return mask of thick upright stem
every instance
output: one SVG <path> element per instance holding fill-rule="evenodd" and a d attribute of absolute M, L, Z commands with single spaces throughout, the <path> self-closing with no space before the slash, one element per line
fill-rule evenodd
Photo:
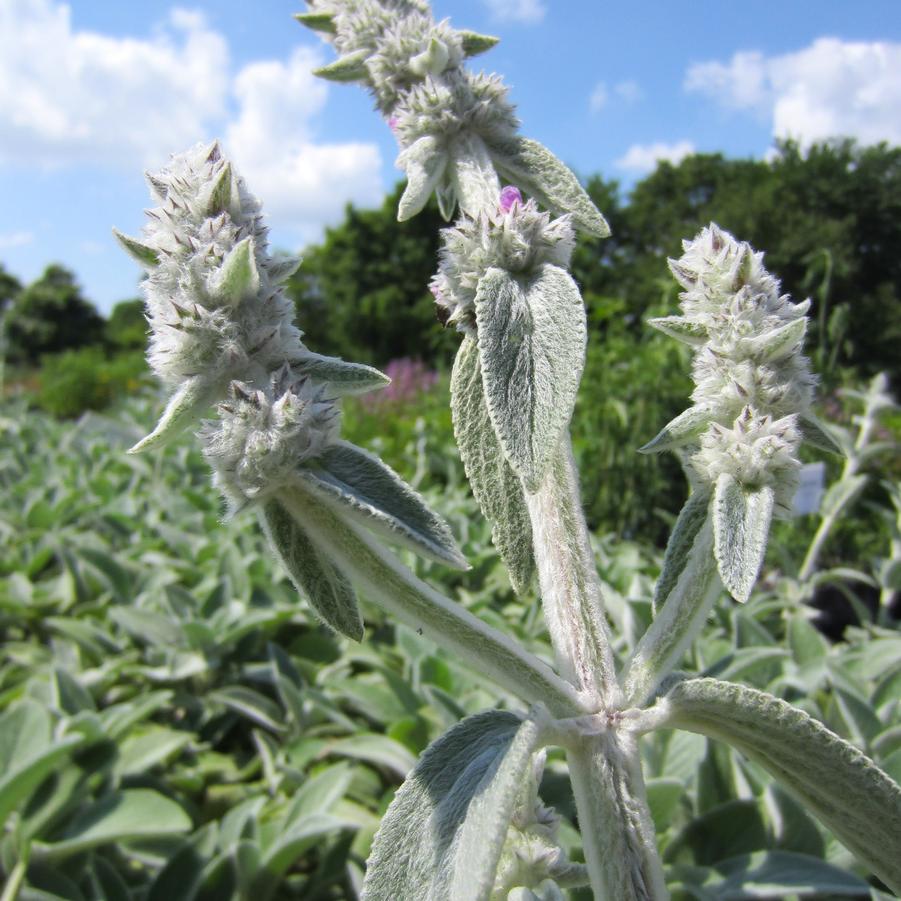
<path fill-rule="evenodd" d="M 657 901 L 668 898 L 662 867 L 656 847 L 654 827 L 648 809 L 635 737 L 625 730 L 611 730 L 600 735 L 584 737 L 579 744 L 568 751 L 568 760 L 586 861 L 596 901 Z"/>
<path fill-rule="evenodd" d="M 311 539 L 322 552 L 334 560 L 364 592 L 366 596 L 398 619 L 443 647 L 506 690 L 531 704 L 543 702 L 555 716 L 571 716 L 587 710 L 575 689 L 543 662 L 505 635 L 489 626 L 457 603 L 445 597 L 420 580 L 392 554 L 386 551 L 366 532 L 346 522 L 300 489 L 292 489 L 279 499 L 305 527 Z"/>
<path fill-rule="evenodd" d="M 608 717 L 613 728 L 599 735 L 585 736 L 566 748 L 590 882 L 597 901 L 657 901 L 668 897 L 645 796 L 636 739 L 626 731 L 615 728 L 622 700 L 616 677 L 610 637 L 604 615 L 601 589 L 579 496 L 577 477 L 568 434 L 562 442 L 556 459 L 537 494 L 527 494 L 543 606 L 560 671 L 588 698 L 594 698 L 597 710 Z"/>
<path fill-rule="evenodd" d="M 577 478 L 568 434 L 562 441 L 557 457 L 538 492 L 526 495 L 532 525 L 534 546 L 544 613 L 559 669 L 582 693 L 597 700 L 597 710 L 616 706 L 619 700 L 610 636 L 604 617 L 603 602 L 588 532 L 581 507 Z"/>

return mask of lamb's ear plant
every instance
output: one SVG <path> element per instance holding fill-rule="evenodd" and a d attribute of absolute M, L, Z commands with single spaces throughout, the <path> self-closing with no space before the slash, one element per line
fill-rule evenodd
<path fill-rule="evenodd" d="M 148 180 L 159 205 L 141 239 L 118 237 L 145 269 L 152 365 L 173 391 L 159 427 L 132 450 L 145 450 L 198 423 L 204 450 L 232 514 L 254 507 L 276 555 L 324 622 L 352 640 L 365 636 L 356 590 L 523 701 L 521 711 L 490 710 L 465 719 L 431 745 L 400 788 L 375 838 L 362 892 L 369 901 L 560 899 L 567 887 L 588 883 L 597 899 L 661 899 L 668 895 L 643 783 L 640 736 L 661 728 L 689 729 L 728 743 L 765 768 L 893 891 L 901 891 L 901 788 L 855 748 L 779 698 L 740 685 L 673 675 L 725 588 L 739 603 L 748 599 L 762 566 L 772 518 L 787 512 L 797 483 L 799 445 L 806 438 L 821 446 L 829 437 L 811 414 L 814 380 L 802 351 L 808 304 L 791 304 L 754 250 L 712 225 L 690 242 L 671 268 L 684 289 L 681 313 L 651 323 L 695 349 L 693 405 L 642 449 L 677 453 L 693 489 L 672 533 L 656 592 L 653 621 L 626 665 L 618 668 L 580 498 L 568 429 L 583 366 L 587 329 L 580 291 L 567 270 L 577 231 L 604 237 L 608 226 L 572 173 L 544 147 L 517 134 L 518 123 L 501 80 L 466 70 L 465 59 L 490 48 L 496 40 L 433 21 L 424 0 L 312 0 L 299 20 L 331 41 L 339 55 L 319 75 L 366 85 L 398 139 L 407 183 L 398 218 L 414 216 L 434 192 L 445 217 L 460 216 L 445 232 L 439 267 L 431 286 L 442 318 L 463 335 L 452 378 L 453 423 L 467 475 L 518 593 L 528 591 L 535 575 L 556 660 L 553 668 L 413 575 L 388 546 L 403 546 L 444 565 L 466 568 L 447 526 L 401 478 L 376 457 L 340 439 L 339 396 L 378 387 L 385 380 L 370 367 L 319 356 L 305 347 L 280 284 L 295 265 L 269 257 L 258 205 L 216 144 L 188 151 Z M 537 798 L 545 747 L 565 749 L 585 863 L 568 861 L 556 836 L 557 816 Z"/>

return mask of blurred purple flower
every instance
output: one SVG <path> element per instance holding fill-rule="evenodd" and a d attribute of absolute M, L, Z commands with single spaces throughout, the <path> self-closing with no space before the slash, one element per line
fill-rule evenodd
<path fill-rule="evenodd" d="M 420 359 L 400 358 L 389 362 L 383 371 L 391 378 L 391 383 L 385 389 L 362 396 L 360 400 L 365 409 L 371 412 L 389 406 L 402 406 L 415 401 L 421 395 L 431 390 L 437 382 L 438 376 L 436 372 L 429 370 Z"/>

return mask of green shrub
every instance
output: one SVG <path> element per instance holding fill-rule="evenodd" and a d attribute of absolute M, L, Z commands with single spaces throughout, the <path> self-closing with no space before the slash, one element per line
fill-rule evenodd
<path fill-rule="evenodd" d="M 42 357 L 40 384 L 36 397 L 37 405 L 52 415 L 63 418 L 75 417 L 87 410 L 103 410 L 117 399 L 133 394 L 146 384 L 147 368 L 141 352 L 126 353 L 110 358 L 101 347 L 88 347 Z"/>

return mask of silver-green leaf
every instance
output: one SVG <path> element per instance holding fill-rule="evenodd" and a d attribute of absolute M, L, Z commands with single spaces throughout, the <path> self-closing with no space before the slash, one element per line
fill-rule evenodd
<path fill-rule="evenodd" d="M 450 155 L 452 162 L 449 173 L 461 211 L 472 217 L 477 217 L 484 210 L 497 203 L 500 192 L 500 185 L 489 150 L 482 138 L 477 135 L 464 132 L 451 144 Z"/>
<path fill-rule="evenodd" d="M 531 493 L 538 489 L 572 415 L 584 362 L 586 335 L 585 313 L 578 287 L 565 270 L 545 263 L 529 281 L 523 283 L 504 270 L 492 268 L 480 280 L 475 300 L 479 352 L 488 411 L 504 453 Z"/>
<path fill-rule="evenodd" d="M 534 576 L 534 563 L 531 522 L 521 482 L 506 459 L 494 431 L 485 401 L 477 342 L 474 337 L 466 335 L 456 357 L 451 378 L 451 408 L 456 439 L 465 471 L 474 495 L 485 517 L 492 524 L 492 540 L 507 569 L 513 589 L 520 594 L 527 590 Z"/>
<path fill-rule="evenodd" d="M 330 397 L 338 397 L 361 394 L 390 385 L 390 378 L 371 366 L 345 361 L 339 358 L 325 356 L 305 351 L 303 356 L 292 363 L 292 367 L 298 374 L 307 376 L 317 383 L 325 385 L 326 394 Z"/>
<path fill-rule="evenodd" d="M 465 30 L 457 31 L 458 36 L 461 41 L 463 51 L 465 56 L 470 57 L 486 52 L 498 44 L 500 39 L 496 37 Z"/>
<path fill-rule="evenodd" d="M 696 440 L 708 425 L 712 417 L 711 412 L 703 406 L 692 406 L 669 422 L 653 439 L 643 446 L 639 448 L 637 452 L 647 454 L 673 450 Z"/>
<path fill-rule="evenodd" d="M 429 747 L 397 793 L 375 837 L 363 888 L 362 901 L 487 901 L 493 888 L 496 868 L 521 784 L 529 775 L 532 755 L 538 746 L 540 730 L 536 721 L 495 709 L 466 718 Z"/>
<path fill-rule="evenodd" d="M 133 455 L 155 447 L 163 447 L 200 419 L 205 409 L 217 399 L 215 386 L 200 376 L 195 376 L 183 382 L 171 397 L 155 429 L 127 452 Z"/>
<path fill-rule="evenodd" d="M 748 352 L 758 359 L 769 361 L 779 360 L 797 351 L 804 339 L 808 322 L 807 318 L 802 316 L 774 329 L 766 331 L 745 341 Z"/>
<path fill-rule="evenodd" d="M 690 730 L 726 742 L 769 771 L 780 784 L 826 825 L 853 854 L 895 892 L 901 894 L 901 788 L 858 749 L 835 734 L 806 713 L 769 694 L 754 689 L 713 679 L 693 679 L 675 683 L 663 700 L 668 711 L 665 725 Z"/>
<path fill-rule="evenodd" d="M 371 51 L 363 49 L 345 55 L 325 66 L 313 70 L 313 74 L 324 79 L 337 82 L 351 82 L 367 79 L 368 71 L 365 64 Z"/>
<path fill-rule="evenodd" d="M 337 29 L 334 22 L 334 18 L 331 14 L 325 13 L 308 12 L 295 14 L 294 17 L 298 22 L 314 31 L 329 34 L 335 34 Z"/>
<path fill-rule="evenodd" d="M 667 335 L 689 346 L 701 346 L 709 340 L 708 330 L 701 324 L 685 317 L 679 316 L 655 317 L 647 320 L 648 324 Z"/>
<path fill-rule="evenodd" d="M 219 303 L 228 306 L 235 306 L 244 300 L 255 296 L 260 290 L 260 278 L 255 257 L 253 237 L 248 237 L 236 244 L 227 254 L 216 276 L 211 292 Z"/>
<path fill-rule="evenodd" d="M 134 260 L 147 269 L 154 268 L 159 262 L 159 254 L 157 250 L 144 243 L 121 232 L 117 229 L 113 227 L 113 233 L 119 244 Z"/>
<path fill-rule="evenodd" d="M 308 598 L 315 611 L 324 622 L 338 632 L 357 641 L 362 640 L 364 629 L 355 592 L 349 580 L 327 559 L 318 551 L 295 518 L 275 499 L 263 505 L 261 516 L 264 531 L 276 555 L 283 564 L 295 586 Z"/>
<path fill-rule="evenodd" d="M 427 135 L 418 139 L 398 156 L 397 165 L 405 171 L 407 178 L 407 185 L 398 205 L 398 221 L 406 221 L 421 211 L 440 182 L 446 170 L 449 158 L 445 147 L 433 136 Z"/>
<path fill-rule="evenodd" d="M 845 452 L 838 440 L 832 435 L 827 426 L 810 413 L 801 416 L 799 423 L 804 442 L 817 449 L 842 456 L 844 456 Z"/>
<path fill-rule="evenodd" d="M 308 490 L 342 514 L 346 515 L 390 541 L 407 547 L 428 558 L 459 569 L 467 569 L 468 565 L 456 545 L 449 527 L 406 482 L 376 456 L 348 442 L 341 441 L 326 450 L 318 459 L 316 468 L 305 468 L 298 471 L 297 476 Z"/>
<path fill-rule="evenodd" d="M 517 137 L 491 148 L 497 170 L 513 184 L 519 186 L 554 212 L 571 214 L 575 225 L 581 230 L 596 237 L 609 237 L 610 231 L 609 226 L 572 171 L 544 146 L 537 142 L 526 138 Z"/>
<path fill-rule="evenodd" d="M 209 186 L 201 203 L 202 208 L 207 216 L 211 217 L 226 211 L 231 211 L 233 203 L 240 204 L 238 193 L 235 189 L 233 169 L 230 163 L 226 162 L 216 178 Z"/>
<path fill-rule="evenodd" d="M 744 486 L 728 473 L 723 473 L 717 478 L 712 506 L 714 533 L 714 550 L 720 575 L 724 584 L 736 600 L 744 603 L 749 597 L 763 562 L 766 550 L 774 502 L 774 491 L 768 486 L 751 489 Z"/>

